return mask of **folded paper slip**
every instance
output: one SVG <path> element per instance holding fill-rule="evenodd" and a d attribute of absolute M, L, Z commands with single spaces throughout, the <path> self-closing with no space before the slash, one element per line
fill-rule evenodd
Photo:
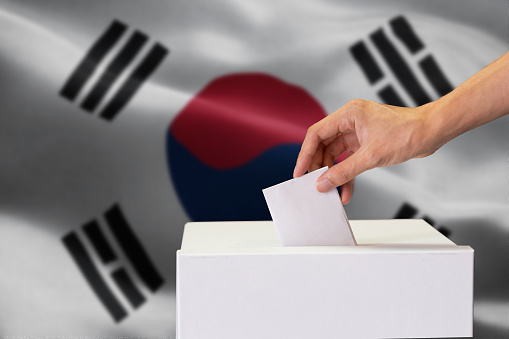
<path fill-rule="evenodd" d="M 298 178 L 292 179 L 263 190 L 264 195 L 282 245 L 287 246 L 335 246 L 340 245 L 355 247 L 356 243 L 339 195 L 336 189 L 323 193 L 316 191 L 316 180 L 328 169 L 325 167 Z"/>

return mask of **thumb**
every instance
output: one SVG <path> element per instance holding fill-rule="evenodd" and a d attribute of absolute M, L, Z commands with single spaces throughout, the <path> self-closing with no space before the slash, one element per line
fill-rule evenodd
<path fill-rule="evenodd" d="M 343 161 L 333 166 L 318 178 L 316 188 L 321 193 L 329 191 L 350 181 L 356 177 L 356 176 L 370 168 L 368 161 L 367 162 L 362 151 L 354 153 L 349 157 Z"/>

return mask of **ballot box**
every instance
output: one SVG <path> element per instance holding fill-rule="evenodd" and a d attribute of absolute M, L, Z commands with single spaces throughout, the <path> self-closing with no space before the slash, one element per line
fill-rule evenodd
<path fill-rule="evenodd" d="M 424 221 L 415 220 L 350 220 L 357 246 L 307 246 L 285 247 L 281 245 L 272 221 L 238 222 L 198 222 L 185 224 L 181 248 L 177 253 L 177 339 L 203 339 L 336 338 L 399 338 L 472 337 L 474 252 L 470 246 L 457 246 Z"/>

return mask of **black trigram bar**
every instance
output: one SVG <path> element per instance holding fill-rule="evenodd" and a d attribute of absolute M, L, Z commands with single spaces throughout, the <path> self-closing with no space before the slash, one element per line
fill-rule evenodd
<path fill-rule="evenodd" d="M 106 212 L 104 216 L 112 232 L 126 256 L 130 261 L 139 276 L 153 293 L 165 282 L 155 268 L 152 262 L 143 248 L 127 222 L 119 206 L 116 204 Z"/>
<path fill-rule="evenodd" d="M 424 216 L 423 219 L 425 221 L 429 224 L 436 228 L 437 230 L 445 236 L 447 237 L 451 234 L 450 230 L 444 227 L 435 227 L 435 221 L 427 216 Z"/>
<path fill-rule="evenodd" d="M 96 109 L 96 108 L 111 86 L 122 72 L 135 57 L 147 40 L 147 36 L 139 31 L 136 31 L 122 49 L 119 53 L 109 65 L 81 106 L 84 109 L 90 112 Z"/>
<path fill-rule="evenodd" d="M 135 285 L 127 273 L 125 269 L 119 268 L 111 274 L 113 279 L 117 285 L 127 298 L 132 306 L 135 308 L 137 308 L 145 302 L 145 298 Z"/>
<path fill-rule="evenodd" d="M 100 62 L 121 37 L 127 28 L 125 24 L 117 21 L 114 21 L 90 49 L 65 84 L 60 93 L 64 97 L 72 101 L 74 100 L 83 86 L 95 70 Z"/>
<path fill-rule="evenodd" d="M 104 234 L 96 221 L 91 221 L 84 226 L 84 231 L 90 242 L 93 246 L 104 264 L 107 264 L 117 259 L 117 258 L 113 250 L 109 244 Z"/>
<path fill-rule="evenodd" d="M 416 208 L 407 203 L 404 203 L 403 205 L 397 213 L 394 219 L 410 219 L 414 217 L 417 213 L 418 212 Z"/>
<path fill-rule="evenodd" d="M 114 97 L 101 113 L 101 117 L 107 120 L 112 120 L 129 101 L 148 77 L 149 77 L 162 61 L 165 57 L 168 51 L 165 47 L 157 43 L 150 51 L 145 58 L 130 75 Z"/>
<path fill-rule="evenodd" d="M 383 78 L 383 73 L 379 67 L 375 60 L 365 45 L 362 40 L 351 47 L 350 51 L 353 57 L 358 63 L 371 84 L 375 83 L 379 80 Z"/>
<path fill-rule="evenodd" d="M 427 216 L 424 216 L 423 219 L 425 221 L 432 226 L 434 226 L 435 222 L 434 220 Z"/>
<path fill-rule="evenodd" d="M 371 39 L 394 74 L 403 87 L 404 87 L 417 105 L 422 105 L 431 101 L 430 97 L 426 93 L 412 72 L 411 69 L 400 54 L 387 37 L 383 30 L 380 29 L 371 34 Z"/>
<path fill-rule="evenodd" d="M 436 62 L 433 56 L 429 55 L 424 58 L 419 64 L 423 72 L 429 81 L 440 96 L 446 95 L 448 93 L 453 90 L 453 88 Z"/>
<path fill-rule="evenodd" d="M 125 310 L 112 293 L 102 278 L 82 243 L 73 231 L 62 238 L 64 244 L 94 292 L 109 312 L 114 320 L 118 322 L 127 316 L 127 314 Z"/>
<path fill-rule="evenodd" d="M 424 45 L 417 35 L 415 33 L 413 29 L 404 16 L 398 16 L 390 21 L 390 25 L 394 33 L 403 43 L 412 54 L 416 53 L 424 48 Z"/>
<path fill-rule="evenodd" d="M 451 231 L 448 229 L 444 227 L 439 227 L 436 229 L 446 237 L 449 237 L 451 235 Z"/>
<path fill-rule="evenodd" d="M 387 85 L 381 90 L 378 93 L 379 96 L 385 104 L 402 107 L 406 106 L 402 100 L 394 89 L 391 85 Z"/>

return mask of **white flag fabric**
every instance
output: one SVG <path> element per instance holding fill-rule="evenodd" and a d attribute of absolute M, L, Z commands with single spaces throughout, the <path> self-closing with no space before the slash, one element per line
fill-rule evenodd
<path fill-rule="evenodd" d="M 297 2 L 287 0 L 250 2 L 229 0 L 212 1 L 70 1 L 0 0 L 0 275 L 0 338 L 22 337 L 115 338 L 172 338 L 175 334 L 175 252 L 179 247 L 185 221 L 271 219 L 261 189 L 289 179 L 307 127 L 354 98 L 362 98 L 397 105 L 416 106 L 439 98 L 507 51 L 507 2 L 498 0 L 478 1 L 445 0 L 411 1 L 386 0 Z M 345 207 L 350 219 L 423 218 L 458 244 L 471 245 L 475 251 L 475 338 L 506 338 L 507 330 L 506 282 L 508 169 L 507 118 L 502 118 L 456 138 L 433 155 L 396 166 L 368 171 L 356 178 L 352 202 Z"/>

